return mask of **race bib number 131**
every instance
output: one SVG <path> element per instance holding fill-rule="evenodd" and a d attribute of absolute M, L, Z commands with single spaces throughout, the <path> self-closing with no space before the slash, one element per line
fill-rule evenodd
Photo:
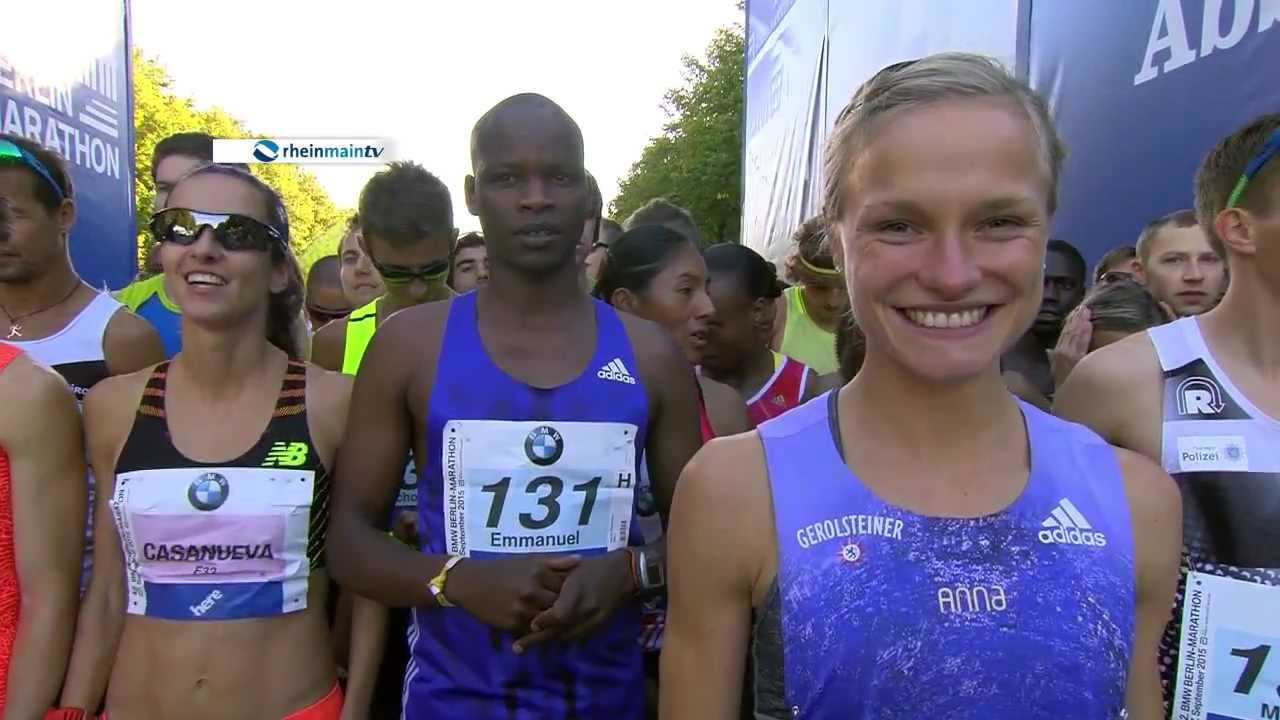
<path fill-rule="evenodd" d="M 1172 712 L 1173 720 L 1280 720 L 1280 587 L 1252 583 L 1192 571 L 1187 578 L 1182 624 L 1179 661 Z"/>
<path fill-rule="evenodd" d="M 636 426 L 623 423 L 462 420 L 446 423 L 443 435 L 444 525 L 448 554 L 468 557 L 528 553 L 609 551 L 626 546 L 630 530 L 635 483 Z"/>

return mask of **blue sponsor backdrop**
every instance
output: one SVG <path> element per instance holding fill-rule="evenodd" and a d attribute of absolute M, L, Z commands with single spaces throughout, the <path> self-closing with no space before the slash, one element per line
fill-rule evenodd
<path fill-rule="evenodd" d="M 1069 2 L 1037 0 L 1031 10 L 1030 78 L 1034 87 L 1048 97 L 1068 151 L 1054 233 L 1078 246 L 1092 263 L 1111 247 L 1135 242 L 1144 223 L 1158 216 L 1193 204 L 1193 175 L 1200 160 L 1217 140 L 1261 113 L 1280 112 L 1280 0 L 1073 0 Z"/>
<path fill-rule="evenodd" d="M 118 22 L 98 30 L 113 35 L 112 51 L 102 57 L 85 59 L 83 71 L 72 81 L 42 77 L 42 67 L 16 66 L 21 60 L 8 60 L 0 47 L 0 130 L 25 135 L 60 153 L 71 167 L 78 215 L 69 240 L 75 269 L 93 286 L 119 288 L 132 280 L 136 265 L 136 235 L 133 198 L 134 178 L 132 95 L 129 59 L 128 4 L 123 0 L 113 0 L 119 5 Z"/>

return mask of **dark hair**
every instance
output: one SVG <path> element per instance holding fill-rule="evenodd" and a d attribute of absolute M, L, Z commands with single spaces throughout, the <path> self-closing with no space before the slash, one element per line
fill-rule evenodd
<path fill-rule="evenodd" d="M 347 219 L 343 230 L 338 239 L 338 243 L 335 252 L 340 258 L 343 251 L 342 247 L 345 241 L 355 232 L 359 230 L 360 221 L 358 213 L 353 213 Z"/>
<path fill-rule="evenodd" d="M 170 156 L 177 155 L 195 158 L 205 163 L 211 163 L 213 159 L 213 137 L 203 132 L 182 132 L 167 136 L 157 143 L 152 153 L 151 170 L 151 175 L 154 181 L 157 166 L 161 161 Z"/>
<path fill-rule="evenodd" d="M 850 381 L 860 369 L 865 359 L 865 336 L 851 313 L 847 313 L 838 327 L 835 338 L 835 347 L 841 377 L 844 382 Z"/>
<path fill-rule="evenodd" d="M 1078 274 L 1081 285 L 1085 282 L 1088 269 L 1087 263 L 1080 251 L 1067 241 L 1059 239 L 1050 239 L 1047 244 L 1046 252 L 1056 252 L 1061 253 L 1069 257 L 1078 269 Z"/>
<path fill-rule="evenodd" d="M 1216 218 L 1225 208 L 1237 182 L 1273 132 L 1280 128 L 1280 113 L 1269 113 L 1258 117 L 1242 128 L 1222 139 L 1207 154 L 1196 171 L 1194 184 L 1196 215 L 1215 252 L 1225 259 L 1225 251 L 1221 238 L 1217 237 Z M 1237 205 L 1261 214 L 1273 212 L 1278 209 L 1270 206 L 1267 193 L 1258 189 L 1268 179 L 1280 178 L 1280 164 L 1273 158 L 1247 186 Z"/>
<path fill-rule="evenodd" d="M 1100 283 L 1104 274 L 1110 266 L 1118 262 L 1133 260 L 1136 256 L 1136 248 L 1133 246 L 1120 246 L 1113 249 L 1104 254 L 1095 266 L 1093 272 L 1093 280 L 1094 284 Z"/>
<path fill-rule="evenodd" d="M 1150 255 L 1150 246 L 1153 239 L 1158 232 L 1167 227 L 1185 228 L 1196 227 L 1198 223 L 1195 211 L 1188 209 L 1182 209 L 1167 214 L 1149 222 L 1142 230 L 1135 246 L 1136 255 L 1144 264 Z M 1215 252 L 1220 252 L 1218 247 L 1214 247 Z"/>
<path fill-rule="evenodd" d="M 1088 310 L 1094 330 L 1100 330 L 1135 333 L 1166 323 L 1167 319 L 1159 304 L 1146 288 L 1133 280 L 1122 279 L 1096 286 L 1083 301 Z"/>
<path fill-rule="evenodd" d="M 460 236 L 457 240 L 452 249 L 450 254 L 448 275 L 446 283 L 451 287 L 453 283 L 456 258 L 462 250 L 475 247 L 485 247 L 485 240 L 481 233 L 472 231 Z"/>
<path fill-rule="evenodd" d="M 607 253 L 597 278 L 594 296 L 611 304 L 613 293 L 618 289 L 623 288 L 642 294 L 652 281 L 665 267 L 677 250 L 693 245 L 686 236 L 663 225 L 641 225 L 627 231 L 607 249 Z"/>
<path fill-rule="evenodd" d="M 397 245 L 410 244 L 429 234 L 448 233 L 453 229 L 452 203 L 449 190 L 441 180 L 421 166 L 411 161 L 392 162 L 388 168 L 374 175 L 361 191 L 358 212 L 361 229 L 367 240 L 370 235 Z"/>
<path fill-rule="evenodd" d="M 294 359 L 301 359 L 302 354 L 301 339 L 298 327 L 304 302 L 304 285 L 300 268 L 289 246 L 289 223 L 287 211 L 278 193 L 254 175 L 237 167 L 220 164 L 208 164 L 195 169 L 180 180 L 174 189 L 193 177 L 212 174 L 235 178 L 252 186 L 262 199 L 267 218 L 267 224 L 281 234 L 282 243 L 271 243 L 270 258 L 273 264 L 285 264 L 288 270 L 288 282 L 284 290 L 269 295 L 266 335 L 268 341 Z"/>
<path fill-rule="evenodd" d="M 0 139 L 8 140 L 32 155 L 45 167 L 65 198 L 74 200 L 74 188 L 66 162 L 61 155 L 25 137 L 16 134 L 0 133 Z M 36 171 L 25 165 L 16 165 L 35 179 L 35 197 L 42 206 L 50 212 L 60 207 L 61 202 L 54 190 Z"/>
<path fill-rule="evenodd" d="M 822 215 L 811 217 L 800 225 L 792 237 L 793 249 L 786 262 L 786 279 L 793 284 L 801 284 L 803 279 L 799 267 L 805 263 L 824 270 L 835 270 L 835 265 L 828 240 L 827 221 Z"/>
<path fill-rule="evenodd" d="M 627 231 L 643 225 L 650 225 L 681 226 L 687 229 L 682 232 L 688 240 L 698 246 L 703 244 L 702 236 L 690 212 L 664 198 L 655 198 L 650 200 L 631 214 L 621 226 Z"/>
<path fill-rule="evenodd" d="M 587 173 L 586 176 L 588 191 L 588 204 L 589 218 L 595 218 L 600 217 L 603 211 L 603 201 L 602 194 L 597 181 L 591 173 Z"/>
<path fill-rule="evenodd" d="M 780 297 L 784 288 L 777 276 L 777 268 L 752 249 L 736 243 L 721 243 L 708 248 L 704 253 L 709 272 L 726 274 L 734 276 L 748 297 L 753 300 L 760 298 L 775 299 Z"/>
<path fill-rule="evenodd" d="M 341 260 L 337 255 L 326 255 L 316 260 L 309 269 L 306 280 L 307 290 L 317 284 L 323 284 L 340 285 Z"/>

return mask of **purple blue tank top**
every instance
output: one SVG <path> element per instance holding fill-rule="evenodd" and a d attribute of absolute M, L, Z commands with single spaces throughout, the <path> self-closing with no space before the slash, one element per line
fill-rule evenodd
<path fill-rule="evenodd" d="M 599 554 L 642 542 L 635 524 L 635 493 L 648 422 L 648 396 L 634 372 L 636 366 L 629 339 L 614 309 L 595 302 L 595 352 L 581 376 L 551 390 L 532 387 L 505 374 L 488 356 L 477 329 L 476 292 L 452 300 L 427 415 L 426 459 L 421 466 L 418 500 L 421 548 L 427 553 L 460 555 L 479 560 L 529 553 Z M 514 638 L 486 626 L 460 608 L 416 608 L 409 634 L 411 654 L 404 685 L 404 719 L 423 720 L 448 717 L 511 720 L 553 718 L 639 720 L 644 703 L 638 602 L 624 606 L 599 632 L 575 645 L 548 643 L 516 656 L 510 648 Z"/>
<path fill-rule="evenodd" d="M 984 720 L 1095 719 L 1121 717 L 1134 632 L 1135 574 L 1129 508 L 1115 451 L 1091 431 L 1021 404 L 1030 443 L 1031 468 L 1026 488 L 1005 510 L 977 518 L 922 516 L 880 500 L 844 463 L 833 392 L 760 426 L 773 499 L 779 563 L 776 584 L 757 616 L 752 646 L 753 676 L 748 698 L 758 718 L 980 718 Z"/>

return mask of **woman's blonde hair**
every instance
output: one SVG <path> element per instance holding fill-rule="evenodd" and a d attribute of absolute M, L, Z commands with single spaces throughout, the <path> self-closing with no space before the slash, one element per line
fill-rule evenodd
<path fill-rule="evenodd" d="M 964 53 L 943 53 L 887 66 L 861 86 L 838 116 L 825 150 L 823 213 L 833 228 L 841 213 L 843 184 L 855 160 L 858 147 L 875 121 L 889 113 L 954 98 L 1004 97 L 1012 99 L 1024 110 L 1040 141 L 1043 159 L 1050 174 L 1049 213 L 1055 211 L 1058 180 L 1065 155 L 1064 147 L 1051 119 L 1047 105 L 1027 84 L 1012 75 L 993 59 L 979 55 Z"/>

